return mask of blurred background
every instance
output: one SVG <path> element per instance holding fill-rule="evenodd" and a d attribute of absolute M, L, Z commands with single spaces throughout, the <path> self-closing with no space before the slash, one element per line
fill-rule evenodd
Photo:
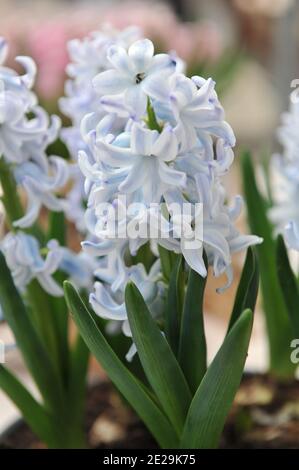
<path fill-rule="evenodd" d="M 0 36 L 4 36 L 10 43 L 9 66 L 16 67 L 12 59 L 17 55 L 31 55 L 38 65 L 36 91 L 42 104 L 51 112 L 59 113 L 57 99 L 64 94 L 65 68 L 68 61 L 67 43 L 70 39 L 82 37 L 108 23 L 118 29 L 137 24 L 143 31 L 145 36 L 153 40 L 157 51 L 174 51 L 185 61 L 188 75 L 212 76 L 217 82 L 216 88 L 226 112 L 227 119 L 234 129 L 237 139 L 236 160 L 227 182 L 228 190 L 231 194 L 242 192 L 238 164 L 238 148 L 247 147 L 252 150 L 257 161 L 269 158 L 275 147 L 275 131 L 280 119 L 280 113 L 287 108 L 292 79 L 299 78 L 299 0 L 186 0 L 160 1 L 52 0 L 0 0 Z M 209 282 L 206 309 L 206 316 L 209 350 L 209 357 L 213 356 L 221 341 L 225 331 L 227 318 L 235 291 L 242 259 L 235 262 L 235 282 L 231 289 L 220 296 L 215 293 L 215 283 L 212 278 Z M 263 317 L 257 313 L 247 365 L 248 369 L 264 370 L 267 360 L 267 351 L 263 331 Z M 0 430 L 15 418 L 16 410 L 0 392 Z M 26 381 L 22 363 L 16 351 L 8 355 L 12 367 Z M 0 338 L 6 342 L 13 341 L 4 325 L 0 325 Z M 91 372 L 98 376 L 99 371 L 93 367 Z M 245 228 L 245 217 L 239 223 Z"/>
<path fill-rule="evenodd" d="M 291 81 L 299 75 L 298 33 L 299 3 L 295 0 L 192 0 L 144 1 L 68 0 L 0 0 L 0 33 L 10 41 L 10 60 L 17 54 L 29 54 L 36 60 L 39 70 L 36 90 L 43 103 L 51 110 L 56 110 L 56 100 L 63 92 L 65 69 L 68 59 L 66 46 L 68 39 L 82 37 L 107 22 L 119 29 L 131 24 L 139 25 L 146 35 L 155 42 L 157 50 L 174 50 L 185 60 L 189 74 L 213 75 L 217 82 L 217 88 L 222 97 L 228 118 L 235 130 L 239 143 L 249 144 L 257 148 L 261 143 L 270 145 L 281 110 L 286 107 Z"/>

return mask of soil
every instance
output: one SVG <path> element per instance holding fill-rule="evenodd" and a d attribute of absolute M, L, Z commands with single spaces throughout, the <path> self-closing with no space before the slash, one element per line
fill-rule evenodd
<path fill-rule="evenodd" d="M 155 449 L 157 445 L 145 427 L 133 412 L 124 405 L 116 391 L 109 382 L 103 381 L 91 387 L 88 391 L 86 402 L 85 425 L 86 436 L 90 447 L 96 449 L 140 449 L 144 448 Z M 6 435 L 4 439 L 0 439 L 0 449 L 8 448 L 12 449 L 39 449 L 45 447 L 21 419 Z"/>
<path fill-rule="evenodd" d="M 294 380 L 282 383 L 277 381 L 268 375 L 245 375 L 235 399 L 232 409 L 227 421 L 224 431 L 221 444 L 221 448 L 258 449 L 299 449 L 299 381 Z"/>
<path fill-rule="evenodd" d="M 292 448 L 299 449 L 299 382 L 278 383 L 268 375 L 245 375 L 244 377 L 225 427 L 220 448 L 244 448 L 248 449 L 261 448 L 271 449 Z M 88 443 L 91 448 L 100 449 L 156 449 L 157 445 L 144 426 L 132 411 L 126 407 L 115 390 L 109 382 L 102 382 L 89 389 L 86 404 L 86 415 L 85 426 Z M 43 448 L 44 446 L 30 430 L 24 422 L 20 421 L 0 443 L 0 448 Z"/>

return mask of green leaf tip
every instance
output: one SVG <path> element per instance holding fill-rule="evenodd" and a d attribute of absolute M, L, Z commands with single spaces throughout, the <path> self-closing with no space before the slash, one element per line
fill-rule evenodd
<path fill-rule="evenodd" d="M 209 367 L 198 388 L 194 396 L 187 416 L 181 441 L 181 447 L 191 449 L 198 448 L 202 449 L 209 448 L 217 448 L 223 428 L 234 398 L 240 384 L 248 351 L 248 347 L 252 329 L 253 319 L 253 314 L 250 309 L 246 309 L 237 320 L 224 340 L 223 343 Z"/>

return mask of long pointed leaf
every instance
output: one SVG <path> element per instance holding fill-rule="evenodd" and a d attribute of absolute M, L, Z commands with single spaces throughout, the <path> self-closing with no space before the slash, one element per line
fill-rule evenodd
<path fill-rule="evenodd" d="M 299 338 L 299 293 L 297 281 L 295 276 L 291 268 L 287 252 L 282 236 L 280 235 L 277 241 L 277 264 L 278 274 L 280 285 L 282 290 L 289 315 L 292 324 L 293 330 L 293 334 L 294 338 Z"/>
<path fill-rule="evenodd" d="M 169 447 L 174 448 L 178 444 L 178 439 L 171 425 L 165 416 L 150 397 L 146 390 L 132 374 L 127 369 L 111 348 L 75 289 L 67 280 L 64 284 L 66 299 L 75 322 L 83 338 L 91 352 L 105 370 L 112 381 L 144 422 L 159 444 L 165 448 Z"/>
<path fill-rule="evenodd" d="M 243 311 L 247 308 L 254 311 L 258 293 L 259 275 L 257 260 L 254 249 L 250 247 L 247 252 L 247 253 L 242 273 L 235 298 L 235 301 L 229 323 L 228 330 L 229 331 L 237 320 Z"/>
<path fill-rule="evenodd" d="M 169 282 L 170 280 L 174 264 L 176 260 L 177 256 L 176 254 L 160 245 L 158 245 L 159 255 L 161 263 L 161 267 L 163 276 L 164 276 L 166 281 Z"/>
<path fill-rule="evenodd" d="M 263 300 L 263 304 L 266 320 L 268 335 L 270 354 L 270 370 L 278 376 L 284 377 L 293 376 L 296 365 L 292 364 L 289 358 L 289 347 L 292 336 L 291 327 L 286 307 L 278 278 L 275 259 L 275 244 L 272 232 L 272 228 L 267 216 L 267 206 L 257 187 L 251 156 L 247 151 L 242 155 L 242 165 L 244 192 L 246 198 L 248 213 L 248 217 L 252 233 L 262 237 L 264 242 L 256 247 L 259 262 Z"/>
<path fill-rule="evenodd" d="M 61 348 L 59 330 L 59 317 L 58 312 L 52 309 L 52 298 L 45 292 L 36 279 L 33 279 L 26 288 L 27 301 L 30 306 L 31 322 L 33 323 L 41 341 L 48 352 L 50 359 L 57 372 L 60 376 L 61 380 L 64 378 L 61 369 L 65 360 L 68 358 L 61 354 L 65 353 Z"/>
<path fill-rule="evenodd" d="M 0 251 L 0 303 L 6 320 L 14 334 L 17 343 L 22 353 L 24 359 L 41 393 L 48 405 L 58 410 L 63 404 L 63 394 L 58 375 L 56 374 L 51 361 L 33 326 L 30 321 L 26 310 L 22 300 L 14 284 L 9 270 L 6 264 L 3 254 Z"/>
<path fill-rule="evenodd" d="M 125 296 L 128 318 L 132 333 L 134 342 L 137 348 L 140 360 L 142 364 L 148 380 L 156 394 L 162 406 L 178 434 L 182 431 L 186 416 L 191 400 L 191 394 L 185 379 L 177 361 L 167 341 L 153 319 L 147 307 L 141 294 L 135 285 L 131 281 L 126 286 Z"/>
<path fill-rule="evenodd" d="M 65 383 L 68 378 L 68 372 L 70 355 L 68 337 L 69 339 L 68 324 L 68 320 L 69 318 L 66 303 L 64 297 L 54 297 L 44 293 L 47 298 L 47 302 L 51 308 L 52 312 L 52 322 L 55 328 L 59 348 L 60 366 Z M 65 214 L 62 212 L 56 212 L 52 211 L 49 215 L 50 219 L 49 224 L 49 228 L 47 236 L 48 239 L 57 239 L 62 247 L 66 245 L 66 231 Z M 55 279 L 62 287 L 64 281 L 68 276 L 62 271 L 59 270 L 53 274 Z"/>
<path fill-rule="evenodd" d="M 174 268 L 171 275 L 168 291 L 168 295 L 166 304 L 165 309 L 165 331 L 166 337 L 169 343 L 174 354 L 177 355 L 178 351 L 180 334 L 181 312 L 181 286 L 180 284 L 182 272 L 182 256 L 178 257 Z"/>
<path fill-rule="evenodd" d="M 24 418 L 31 428 L 36 434 L 38 436 L 51 447 L 55 447 L 59 446 L 59 442 L 60 426 L 55 426 L 51 417 L 45 410 L 32 396 L 28 391 L 11 372 L 8 371 L 4 366 L 0 365 L 0 387 L 14 403 L 21 412 Z M 62 443 L 63 441 L 62 435 L 61 438 Z"/>
<path fill-rule="evenodd" d="M 217 447 L 225 421 L 240 383 L 246 358 L 252 327 L 253 319 L 253 315 L 250 310 L 246 310 L 237 321 L 225 339 L 222 345 L 208 369 L 192 401 L 186 422 L 181 442 L 181 448 L 213 448 Z"/>
<path fill-rule="evenodd" d="M 179 355 L 179 361 L 190 388 L 193 393 L 197 390 L 199 384 L 206 371 L 207 359 L 207 353 L 203 314 L 203 297 L 207 278 L 203 278 L 197 273 L 191 269 L 190 270 L 188 281 L 187 291 L 184 304 L 181 331 Z"/>
<path fill-rule="evenodd" d="M 69 400 L 68 404 L 71 414 L 70 421 L 73 422 L 78 423 L 78 426 L 83 428 L 84 404 L 87 376 L 89 358 L 90 356 L 89 351 L 81 335 L 78 332 L 75 342 L 71 351 L 69 377 L 68 384 Z"/>

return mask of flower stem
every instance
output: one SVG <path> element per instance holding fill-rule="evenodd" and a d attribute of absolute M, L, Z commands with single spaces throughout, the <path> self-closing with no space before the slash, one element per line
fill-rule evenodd
<path fill-rule="evenodd" d="M 147 106 L 147 120 L 146 120 L 148 127 L 152 130 L 156 130 L 160 133 L 162 132 L 163 128 L 158 122 L 156 117 L 155 112 L 152 106 L 149 98 L 148 97 Z"/>
<path fill-rule="evenodd" d="M 0 160 L 0 182 L 3 190 L 3 194 L 1 198 L 6 212 L 7 222 L 11 230 L 14 230 L 13 222 L 23 216 L 23 211 L 20 199 L 17 190 L 17 186 L 9 165 L 5 161 L 3 157 Z"/>

